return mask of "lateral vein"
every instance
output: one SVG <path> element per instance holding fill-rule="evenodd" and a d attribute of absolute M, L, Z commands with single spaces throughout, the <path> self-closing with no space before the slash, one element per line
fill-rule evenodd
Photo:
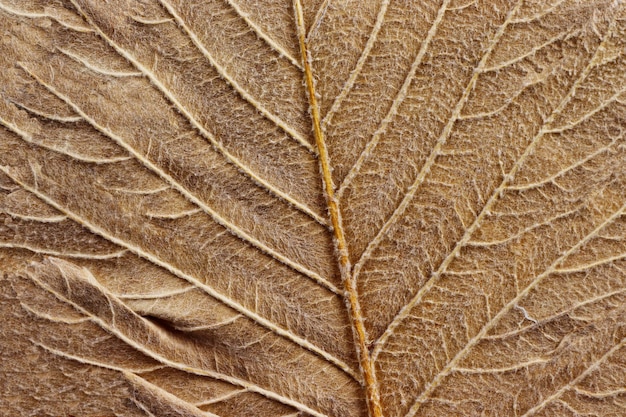
<path fill-rule="evenodd" d="M 212 287 L 202 282 L 196 278 L 176 268 L 172 265 L 145 251 L 141 248 L 116 237 L 110 234 L 105 230 L 63 207 L 43 193 L 16 178 L 4 167 L 0 165 L 0 171 L 3 172 L 15 182 L 28 191 L 34 194 L 48 204 L 67 215 L 69 218 L 109 241 L 127 249 L 139 256 L 183 279 L 229 307 L 239 312 L 256 323 L 306 349 L 317 354 L 358 381 L 359 380 L 353 369 L 343 361 L 313 344 L 307 340 L 294 334 L 289 331 L 278 326 L 269 320 L 250 310 L 243 305 L 217 291 Z"/>
<path fill-rule="evenodd" d="M 421 406 L 430 396 L 435 389 L 440 385 L 445 377 L 456 368 L 456 364 L 460 362 L 481 339 L 499 322 L 501 318 L 513 308 L 523 298 L 545 278 L 555 272 L 558 265 L 569 256 L 598 234 L 598 232 L 611 223 L 617 218 L 623 214 L 626 209 L 626 204 L 624 204 L 614 213 L 558 258 L 546 269 L 534 278 L 530 284 L 514 298 L 509 301 L 494 317 L 484 324 L 476 335 L 470 339 L 467 343 L 442 370 L 437 373 L 429 384 L 413 403 L 413 405 L 405 417 L 414 417 Z"/>
<path fill-rule="evenodd" d="M 139 153 L 122 138 L 117 136 L 106 127 L 100 125 L 67 97 L 42 80 L 24 66 L 22 67 L 43 86 L 69 105 L 81 116 L 96 129 L 112 139 L 127 151 L 142 164 L 155 173 L 189 200 L 199 207 L 215 221 L 235 236 L 273 258 L 283 264 L 308 277 L 322 286 L 337 294 L 341 293 L 333 284 L 315 272 L 298 263 L 293 261 L 275 250 L 269 247 L 234 224 L 223 217 L 209 206 L 202 201 L 175 179 L 145 157 Z"/>
<path fill-rule="evenodd" d="M 417 304 L 428 290 L 435 284 L 454 258 L 469 241 L 474 233 L 478 228 L 482 220 L 487 214 L 500 196 L 501 192 L 507 188 L 510 182 L 520 168 L 527 157 L 531 155 L 546 131 L 549 124 L 563 109 L 574 95 L 577 88 L 580 84 L 587 76 L 595 64 L 595 59 L 609 35 L 610 29 L 605 36 L 603 42 L 598 48 L 588 64 L 573 84 L 567 94 L 556 107 L 540 129 L 538 133 L 534 136 L 520 157 L 509 172 L 505 175 L 499 186 L 494 190 L 476 218 L 452 250 L 440 265 L 438 269 L 413 298 L 398 313 L 394 318 L 383 334 L 376 342 L 373 355 L 375 359 L 390 336 L 391 336 L 399 324 L 410 314 L 410 310 Z"/>
<path fill-rule="evenodd" d="M 454 124 L 460 115 L 478 79 L 492 52 L 518 8 L 522 5 L 520 0 L 513 9 L 511 9 L 505 21 L 500 27 L 492 39 L 488 48 L 483 55 L 455 108 L 441 134 L 428 158 L 415 180 L 406 193 L 400 203 L 392 214 L 387 220 L 374 239 L 370 242 L 358 261 L 355 266 L 355 275 L 359 274 L 361 269 L 365 263 L 384 238 L 390 229 L 402 216 L 429 172 L 439 154 L 440 150 L 447 141 L 451 133 Z"/>
<path fill-rule="evenodd" d="M 301 63 L 294 57 L 281 45 L 275 41 L 256 24 L 247 15 L 234 0 L 226 0 L 227 2 L 235 11 L 257 35 L 267 43 L 270 47 L 283 56 L 288 60 L 295 66 L 302 71 L 303 69 Z M 308 141 L 306 145 L 310 145 Z"/>
<path fill-rule="evenodd" d="M 219 65 L 198 37 L 185 22 L 172 6 L 167 0 L 158 0 L 175 19 L 180 26 L 187 34 L 192 41 L 210 63 L 223 78 L 247 101 L 256 109 L 280 128 L 287 133 L 301 145 L 313 153 L 315 148 L 298 132 L 287 125 L 287 123 L 271 112 L 260 103 L 237 82 L 223 67 Z"/>
<path fill-rule="evenodd" d="M 327 222 L 313 210 L 304 203 L 293 198 L 258 175 L 231 153 L 197 120 L 187 110 L 167 88 L 157 78 L 154 73 L 140 63 L 129 53 L 120 47 L 96 26 L 92 23 L 97 34 L 109 44 L 113 49 L 130 62 L 144 74 L 156 88 L 162 92 L 168 100 L 176 106 L 177 110 L 181 112 L 194 128 L 198 130 L 225 158 L 229 162 L 233 164 L 254 182 L 309 216 L 322 225 L 326 226 Z M 75 0 L 71 0 L 74 5 L 83 15 L 88 21 L 89 19 L 82 10 Z"/>
<path fill-rule="evenodd" d="M 433 39 L 449 5 L 450 0 L 444 0 L 438 11 L 433 23 L 420 47 L 419 51 L 413 61 L 400 89 L 396 95 L 392 104 L 384 118 L 379 125 L 364 149 L 360 154 L 356 162 L 350 169 L 348 173 L 340 185 L 338 195 L 341 196 L 350 183 L 358 173 L 366 158 L 373 150 L 377 145 L 381 137 L 386 131 L 388 126 L 393 120 L 397 114 L 399 108 L 404 101 L 414 76 L 424 57 Z"/>
<path fill-rule="evenodd" d="M 383 0 L 374 26 L 370 34 L 363 51 L 338 96 L 334 100 L 329 110 L 321 122 L 322 127 L 325 129 L 327 125 L 331 122 L 332 118 L 339 108 L 342 102 L 350 92 L 368 57 L 376 41 L 379 32 L 383 25 L 385 15 L 390 2 L 390 0 Z"/>

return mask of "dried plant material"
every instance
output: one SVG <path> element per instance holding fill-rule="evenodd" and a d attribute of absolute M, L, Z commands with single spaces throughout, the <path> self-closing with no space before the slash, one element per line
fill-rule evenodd
<path fill-rule="evenodd" d="M 411 417 L 442 416 L 626 416 L 626 3 L 619 0 L 444 0 L 434 1 L 274 0 L 0 0 L 0 369 L 0 414 L 27 416 L 221 416 Z"/>

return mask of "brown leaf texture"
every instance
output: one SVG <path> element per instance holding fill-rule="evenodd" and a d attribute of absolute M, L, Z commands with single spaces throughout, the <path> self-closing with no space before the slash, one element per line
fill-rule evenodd
<path fill-rule="evenodd" d="M 10 416 L 219 416 L 414 417 L 437 416 L 626 416 L 626 3 L 620 0 L 430 0 L 426 1 L 356 0 L 0 0 L 0 414 Z"/>

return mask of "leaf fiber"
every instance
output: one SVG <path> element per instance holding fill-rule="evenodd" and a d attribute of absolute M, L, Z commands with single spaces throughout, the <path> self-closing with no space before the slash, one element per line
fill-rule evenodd
<path fill-rule="evenodd" d="M 173 416 L 238 417 L 623 416 L 626 412 L 626 3 L 619 0 L 437 0 L 419 1 L 293 0 L 0 0 L 0 343 L 0 415 L 30 416 Z"/>

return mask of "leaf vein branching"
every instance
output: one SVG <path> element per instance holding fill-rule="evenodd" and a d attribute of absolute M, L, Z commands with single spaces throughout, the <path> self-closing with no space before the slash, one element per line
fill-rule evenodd
<path fill-rule="evenodd" d="M 626 93 L 626 87 L 616 92 L 612 97 L 604 101 L 592 110 L 580 118 L 569 123 L 564 126 L 556 128 L 549 129 L 546 133 L 562 133 L 568 130 L 573 129 L 589 119 L 599 112 L 603 110 L 610 105 L 616 102 L 626 105 L 626 97 L 624 97 L 625 102 L 620 102 L 620 96 Z"/>
<path fill-rule="evenodd" d="M 609 30 L 588 64 L 581 72 L 579 76 L 573 84 L 568 92 L 544 123 L 518 160 L 507 175 L 505 175 L 501 183 L 493 192 L 472 224 L 466 231 L 464 235 L 457 243 L 454 248 L 442 262 L 437 270 L 408 304 L 406 304 L 394 318 L 383 334 L 376 343 L 374 350 L 373 357 L 376 358 L 386 341 L 393 333 L 399 324 L 410 315 L 410 311 L 435 284 L 448 266 L 470 239 L 473 234 L 478 228 L 483 218 L 488 214 L 500 195 L 506 188 L 522 165 L 526 158 L 533 153 L 540 140 L 544 135 L 546 127 L 565 107 L 574 95 L 577 88 L 586 78 L 593 67 L 595 59 L 609 35 Z"/>
<path fill-rule="evenodd" d="M 515 24 L 524 23 L 529 23 L 540 19 L 546 16 L 556 10 L 559 6 L 565 2 L 565 0 L 559 0 L 547 8 L 527 18 L 521 19 L 515 19 L 511 22 Z"/>
<path fill-rule="evenodd" d="M 523 54 L 516 56 L 516 57 L 506 61 L 498 63 L 498 65 L 492 67 L 484 68 L 482 71 L 486 73 L 489 72 L 496 72 L 532 56 L 537 52 L 565 38 L 569 33 L 565 32 L 557 36 L 553 37 L 549 39 L 543 43 L 535 46 Z"/>
<path fill-rule="evenodd" d="M 626 258 L 626 253 L 622 253 L 617 255 L 616 255 L 605 258 L 599 258 L 592 262 L 582 265 L 576 265 L 575 267 L 565 268 L 557 268 L 555 272 L 563 274 L 582 272 L 588 269 L 594 268 L 600 266 L 610 264 L 615 262 Z"/>
<path fill-rule="evenodd" d="M 192 41 L 210 63 L 223 78 L 250 104 L 268 119 L 294 139 L 301 145 L 310 151 L 315 152 L 314 148 L 309 141 L 294 129 L 290 127 L 287 123 L 267 109 L 248 92 L 217 62 L 209 51 L 195 33 L 176 11 L 172 5 L 166 0 L 158 0 L 175 19 L 179 25 L 187 34 Z"/>
<path fill-rule="evenodd" d="M 549 183 L 555 183 L 556 179 L 594 159 L 598 156 L 609 151 L 616 143 L 624 137 L 624 132 L 621 135 L 615 138 L 608 144 L 591 153 L 585 157 L 549 176 L 533 183 L 524 183 L 516 185 L 510 185 L 506 186 L 505 190 L 514 190 L 518 191 L 527 190 L 534 188 L 537 188 Z"/>
<path fill-rule="evenodd" d="M 57 17 L 50 13 L 32 13 L 26 12 L 12 8 L 8 6 L 2 2 L 0 2 L 0 10 L 3 10 L 8 13 L 12 14 L 16 16 L 24 17 L 32 19 L 42 18 L 46 18 L 53 19 L 61 25 L 71 30 L 84 33 L 93 32 L 92 29 L 86 26 L 81 26 L 73 25 L 65 20 Z"/>
<path fill-rule="evenodd" d="M 293 55 L 266 33 L 253 21 L 249 17 L 234 0 L 226 0 L 231 7 L 261 39 L 265 41 L 268 46 L 283 56 L 299 69 L 303 72 L 303 68 L 301 64 Z M 306 145 L 310 145 L 308 141 Z"/>
<path fill-rule="evenodd" d="M 422 43 L 418 52 L 405 78 L 403 83 L 386 115 L 377 128 L 372 137 L 358 157 L 357 161 L 350 169 L 339 188 L 338 194 L 339 198 L 357 175 L 369 154 L 370 155 L 389 125 L 393 120 L 406 97 L 414 76 L 422 61 L 443 19 L 450 0 L 444 0 L 438 11 L 436 16 L 426 37 Z"/>
<path fill-rule="evenodd" d="M 80 259 L 105 260 L 119 258 L 123 256 L 127 251 L 125 250 L 121 250 L 116 252 L 105 254 L 93 254 L 78 252 L 62 252 L 41 248 L 37 248 L 24 244 L 18 244 L 7 242 L 0 242 L 0 248 L 6 248 L 25 249 L 34 253 L 47 255 Z"/>
<path fill-rule="evenodd" d="M 471 350 L 499 321 L 506 314 L 522 300 L 534 288 L 546 277 L 555 272 L 558 265 L 569 256 L 577 251 L 587 242 L 594 237 L 604 228 L 609 225 L 617 218 L 623 214 L 626 209 L 626 203 L 577 243 L 559 257 L 546 269 L 534 278 L 530 284 L 514 298 L 507 303 L 494 317 L 485 323 L 474 337 L 468 340 L 468 342 L 443 369 L 436 374 L 424 390 L 418 397 L 405 417 L 413 417 L 422 405 L 442 382 L 444 378 L 454 370 L 456 366 Z"/>
<path fill-rule="evenodd" d="M 132 159 L 128 156 L 124 156 L 104 158 L 94 158 L 85 156 L 60 147 L 55 147 L 41 141 L 34 140 L 33 136 L 29 133 L 19 128 L 16 124 L 11 121 L 6 119 L 0 113 L 0 125 L 4 126 L 8 129 L 16 133 L 23 140 L 27 142 L 46 149 L 55 153 L 67 156 L 76 160 L 83 162 L 102 164 L 116 163 Z"/>
<path fill-rule="evenodd" d="M 321 122 L 321 126 L 324 131 L 326 127 L 331 121 L 334 114 L 338 111 L 341 104 L 351 90 L 358 76 L 363 68 L 368 57 L 377 39 L 378 34 L 383 25 L 384 19 L 390 0 L 383 0 L 375 23 L 370 34 L 363 51 L 340 92 L 334 100 L 329 110 Z"/>
<path fill-rule="evenodd" d="M 552 395 L 544 399 L 543 401 L 527 411 L 522 417 L 529 417 L 535 414 L 551 402 L 561 396 L 564 392 L 573 387 L 581 381 L 592 372 L 597 369 L 599 365 L 603 363 L 606 359 L 626 345 L 626 337 L 610 349 L 597 360 L 591 363 L 582 373 L 559 389 Z"/>
<path fill-rule="evenodd" d="M 332 0 L 324 0 L 321 4 L 316 13 L 313 21 L 309 28 L 309 31 L 306 38 L 306 42 L 310 42 L 316 31 L 320 26 L 324 18 Z"/>
<path fill-rule="evenodd" d="M 201 133 L 226 159 L 240 170 L 254 182 L 309 216 L 319 223 L 326 226 L 327 224 L 326 220 L 305 204 L 295 199 L 259 176 L 231 153 L 207 130 L 195 118 L 159 80 L 154 73 L 139 62 L 129 53 L 120 47 L 94 24 L 97 33 L 122 56 L 130 62 L 144 74 L 152 83 L 157 88 L 161 91 L 170 102 L 174 104 L 179 111 L 190 121 L 191 125 Z M 90 21 L 89 17 L 82 10 L 75 0 L 71 0 L 77 9 L 81 11 L 86 19 Z"/>
<path fill-rule="evenodd" d="M 57 48 L 58 51 L 67 56 L 78 62 L 87 68 L 97 73 L 108 76 L 117 77 L 139 77 L 143 76 L 143 73 L 139 71 L 128 72 L 114 71 L 105 69 L 97 66 L 91 63 L 82 57 L 76 54 L 62 48 L 58 47 Z"/>
<path fill-rule="evenodd" d="M 99 317 L 93 314 L 47 285 L 31 273 L 30 278 L 43 289 L 49 292 L 61 301 L 70 305 L 89 318 L 103 329 L 106 330 L 130 346 L 137 350 L 165 365 L 191 373 L 203 376 L 208 376 L 225 381 L 234 385 L 240 386 L 269 398 L 294 407 L 298 409 L 319 417 L 326 417 L 317 411 L 310 408 L 306 405 L 241 379 L 218 372 L 195 367 L 191 367 L 187 364 L 174 361 L 169 359 L 138 342 L 130 338 L 125 334 L 109 324 Z M 110 298 L 115 296 L 111 294 L 94 279 L 89 283 L 105 295 L 110 304 Z M 88 363 L 86 359 L 82 358 L 56 350 L 56 353 L 83 362 Z M 154 325 L 135 313 L 130 312 L 144 322 L 148 329 L 152 329 Z M 103 364 L 93 363 L 100 366 L 109 367 Z M 68 292 L 72 285 L 68 283 Z M 127 369 L 119 369 L 127 373 Z M 154 331 L 160 331 L 154 327 Z"/>
<path fill-rule="evenodd" d="M 195 405 L 188 402 L 160 387 L 148 381 L 132 372 L 124 371 L 123 375 L 134 387 L 148 391 L 151 395 L 148 396 L 147 401 L 140 401 L 135 397 L 132 401 L 142 408 L 146 407 L 145 411 L 152 404 L 157 403 L 164 403 L 170 406 L 171 412 L 180 413 L 186 417 L 220 417 L 208 411 L 204 411 L 200 409 Z M 153 401 L 152 396 L 158 397 L 159 401 Z"/>
<path fill-rule="evenodd" d="M 136 159 L 153 172 L 160 176 L 160 177 L 184 196 L 190 201 L 199 207 L 213 219 L 217 223 L 221 225 L 233 235 L 283 264 L 308 277 L 320 285 L 339 295 L 340 293 L 339 289 L 330 282 L 317 273 L 290 259 L 286 256 L 269 247 L 259 240 L 249 234 L 245 231 L 223 217 L 163 170 L 134 149 L 122 138 L 115 134 L 106 127 L 100 125 L 67 97 L 48 84 L 43 81 L 27 68 L 22 66 L 28 73 L 50 91 L 70 106 L 97 130 L 108 136 L 130 153 Z"/>
<path fill-rule="evenodd" d="M 492 241 L 472 241 L 470 240 L 465 243 L 465 247 L 484 247 L 500 245 L 513 241 L 534 230 L 549 225 L 558 220 L 566 218 L 580 211 L 584 206 L 584 204 L 579 204 L 573 208 L 553 216 L 549 217 L 542 221 L 531 225 L 524 228 L 515 233 L 510 235 L 503 239 Z"/>
<path fill-rule="evenodd" d="M 53 114 L 49 114 L 45 113 L 40 110 L 36 110 L 22 103 L 7 98 L 6 100 L 14 105 L 19 108 L 38 117 L 39 117 L 63 123 L 74 123 L 82 121 L 82 117 L 78 116 L 61 116 Z"/>
<path fill-rule="evenodd" d="M 568 308 L 546 317 L 536 319 L 532 324 L 525 326 L 503 334 L 488 335 L 482 338 L 484 340 L 501 340 L 517 336 L 527 331 L 532 328 L 538 327 L 571 313 L 577 309 L 583 307 L 605 300 L 614 296 L 626 293 L 626 288 L 620 289 L 596 296 L 583 302 L 579 302 L 568 307 Z M 555 273 L 559 273 L 558 269 Z"/>
<path fill-rule="evenodd" d="M 497 43 L 503 34 L 510 21 L 521 5 L 521 0 L 509 12 L 504 22 L 498 29 L 490 43 L 481 60 L 476 68 L 461 97 L 457 103 L 448 121 L 427 160 L 424 164 L 415 180 L 406 193 L 401 202 L 380 230 L 376 236 L 368 245 L 355 266 L 355 276 L 359 274 L 362 267 L 382 241 L 390 229 L 400 218 L 404 213 L 435 162 L 440 150 L 449 138 L 454 124 L 460 115 L 462 110 L 468 99 L 481 73 Z"/>
<path fill-rule="evenodd" d="M 263 317 L 217 291 L 212 287 L 202 282 L 198 279 L 178 269 L 172 265 L 145 251 L 141 248 L 114 236 L 103 229 L 77 214 L 70 211 L 35 188 L 33 188 L 14 177 L 6 167 L 0 166 L 0 171 L 4 173 L 25 189 L 34 194 L 51 206 L 64 213 L 72 220 L 82 225 L 94 233 L 128 250 L 158 266 L 187 281 L 222 303 L 246 316 L 254 322 L 306 349 L 318 355 L 333 364 L 355 380 L 359 380 L 353 369 L 343 361 L 308 341 L 280 327 Z"/>
<path fill-rule="evenodd" d="M 347 244 L 343 228 L 338 201 L 335 196 L 329 157 L 321 124 L 320 112 L 316 94 L 315 87 L 308 49 L 302 6 L 300 0 L 294 0 L 294 8 L 299 41 L 310 105 L 313 128 L 315 137 L 325 193 L 336 242 L 336 251 L 342 280 L 344 284 L 346 302 L 350 315 L 360 367 L 365 385 L 367 403 L 370 417 L 383 417 L 378 384 L 368 345 L 368 338 L 359 301 L 356 283 L 352 274 Z"/>

